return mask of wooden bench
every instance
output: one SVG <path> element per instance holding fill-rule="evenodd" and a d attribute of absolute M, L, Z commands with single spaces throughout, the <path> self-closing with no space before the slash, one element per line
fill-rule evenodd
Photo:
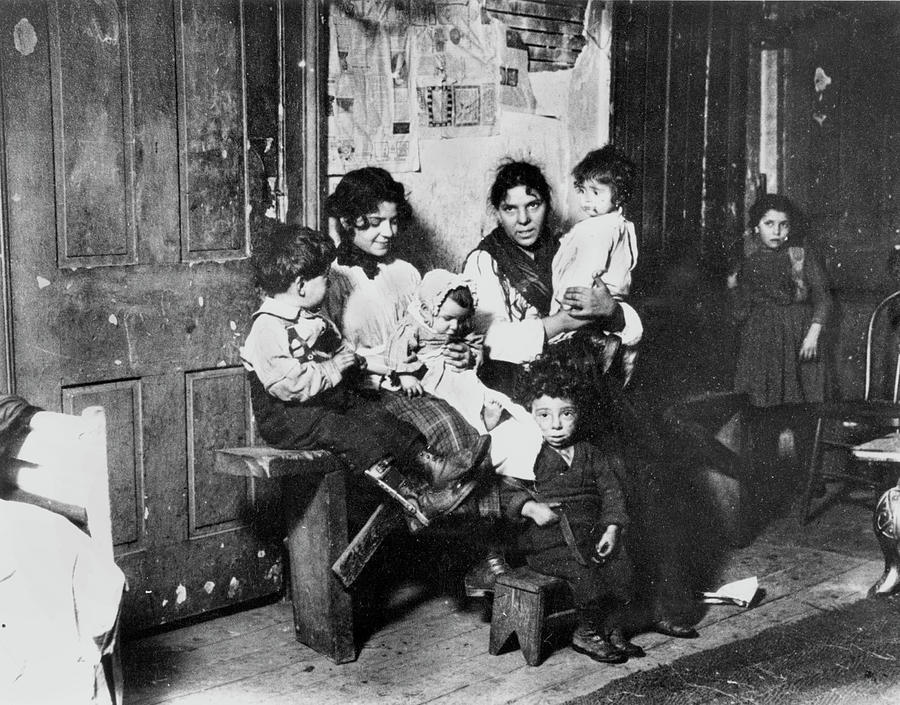
<path fill-rule="evenodd" d="M 354 638 L 353 607 L 352 596 L 347 590 L 356 580 L 369 558 L 389 533 L 404 524 L 403 513 L 394 503 L 381 503 L 352 541 L 348 539 L 348 522 L 346 494 L 346 467 L 339 458 L 324 450 L 300 451 L 253 446 L 217 450 L 215 456 L 215 471 L 245 477 L 277 479 L 281 482 L 283 515 L 296 639 L 339 664 L 356 660 L 357 655 Z"/>

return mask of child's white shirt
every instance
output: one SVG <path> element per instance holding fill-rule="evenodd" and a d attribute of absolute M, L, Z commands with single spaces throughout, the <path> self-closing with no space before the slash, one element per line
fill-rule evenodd
<path fill-rule="evenodd" d="M 607 287 L 611 295 L 619 301 L 629 294 L 631 285 L 631 272 L 637 263 L 638 249 L 634 225 L 622 215 L 621 211 L 616 210 L 606 214 L 590 217 L 576 224 L 561 238 L 559 248 L 552 262 L 552 281 L 554 294 L 550 314 L 560 311 L 560 300 L 567 287 L 593 287 L 595 278 L 599 278 Z M 637 345 L 644 329 L 634 308 L 622 303 L 626 327 L 618 334 L 624 345 Z"/>

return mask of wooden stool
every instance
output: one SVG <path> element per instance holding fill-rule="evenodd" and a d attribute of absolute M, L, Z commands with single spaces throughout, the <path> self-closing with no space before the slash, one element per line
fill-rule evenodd
<path fill-rule="evenodd" d="M 521 567 L 499 576 L 496 583 L 493 602 L 489 649 L 490 655 L 499 655 L 513 633 L 517 635 L 521 651 L 528 665 L 537 667 L 541 662 L 545 627 L 550 621 L 572 613 L 572 608 L 547 614 L 550 593 L 565 587 L 565 581 L 536 572 L 527 567 Z"/>

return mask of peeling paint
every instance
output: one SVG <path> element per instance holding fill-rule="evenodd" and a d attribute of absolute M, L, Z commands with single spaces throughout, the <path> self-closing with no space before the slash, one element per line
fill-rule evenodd
<path fill-rule="evenodd" d="M 176 595 L 176 604 L 181 604 L 185 602 L 187 598 L 187 592 L 185 587 L 182 583 L 177 586 L 175 593 Z"/>
<path fill-rule="evenodd" d="M 117 326 L 118 324 L 118 319 L 116 315 L 114 314 L 110 314 L 109 318 L 108 316 L 108 321 L 113 325 Z"/>
<path fill-rule="evenodd" d="M 203 296 L 199 296 L 198 299 L 198 305 L 201 307 L 203 307 L 205 302 Z"/>
<path fill-rule="evenodd" d="M 226 363 L 224 360 L 220 360 L 217 364 L 216 367 L 222 368 L 226 367 Z"/>
<path fill-rule="evenodd" d="M 816 67 L 814 74 L 814 86 L 817 93 L 823 93 L 829 85 L 831 85 L 832 81 L 831 77 L 826 74 L 822 67 Z"/>
<path fill-rule="evenodd" d="M 95 16 L 91 20 L 90 25 L 85 28 L 85 33 L 100 43 L 114 45 L 118 44 L 120 33 L 120 26 L 118 16 L 118 9 L 114 0 L 95 0 L 97 11 L 102 15 L 99 18 Z"/>
<path fill-rule="evenodd" d="M 272 581 L 276 583 L 280 583 L 282 576 L 282 565 L 280 561 L 278 561 L 271 566 L 268 571 L 266 575 L 266 579 Z"/>
<path fill-rule="evenodd" d="M 145 521 L 148 519 L 149 515 L 149 508 L 150 507 L 146 506 L 144 508 L 144 513 L 143 517 Z"/>
<path fill-rule="evenodd" d="M 232 320 L 230 321 L 229 322 L 229 326 L 232 331 L 235 331 L 237 328 L 236 322 Z"/>
<path fill-rule="evenodd" d="M 227 593 L 229 598 L 233 598 L 237 595 L 240 590 L 240 582 L 233 575 L 228 585 L 228 589 Z"/>
<path fill-rule="evenodd" d="M 215 587 L 215 582 L 211 581 L 207 581 L 204 585 L 203 587 L 204 591 L 208 594 L 212 593 Z"/>
<path fill-rule="evenodd" d="M 17 51 L 24 56 L 29 55 L 34 52 L 37 42 L 37 35 L 33 27 L 27 18 L 22 18 L 15 26 L 13 31 L 14 45 Z"/>
<path fill-rule="evenodd" d="M 123 364 L 123 361 L 119 359 L 114 360 L 114 362 L 115 365 L 120 366 Z"/>
<path fill-rule="evenodd" d="M 168 599 L 163 599 L 161 605 L 163 607 L 167 606 L 168 602 Z"/>
<path fill-rule="evenodd" d="M 48 286 L 52 283 L 47 279 L 41 276 L 36 276 L 37 285 L 39 289 L 43 289 Z"/>

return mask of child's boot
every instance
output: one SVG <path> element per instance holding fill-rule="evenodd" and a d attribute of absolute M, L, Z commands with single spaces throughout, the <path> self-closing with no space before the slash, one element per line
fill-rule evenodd
<path fill-rule="evenodd" d="M 426 480 L 435 489 L 443 489 L 458 481 L 480 466 L 489 452 L 491 437 L 487 435 L 482 435 L 476 441 L 471 448 L 464 449 L 448 455 L 439 455 L 425 448 L 415 453 L 410 459 L 408 465 L 413 472 Z"/>
<path fill-rule="evenodd" d="M 573 650 L 586 655 L 595 661 L 613 664 L 623 663 L 627 661 L 627 655 L 613 646 L 602 632 L 592 627 L 579 626 L 573 634 L 571 645 Z"/>
<path fill-rule="evenodd" d="M 477 485 L 477 481 L 458 482 L 439 490 L 429 486 L 424 479 L 405 476 L 388 460 L 382 460 L 366 470 L 364 474 L 403 508 L 409 529 L 415 532 L 429 525 L 430 520 L 453 511 L 469 497 Z"/>

